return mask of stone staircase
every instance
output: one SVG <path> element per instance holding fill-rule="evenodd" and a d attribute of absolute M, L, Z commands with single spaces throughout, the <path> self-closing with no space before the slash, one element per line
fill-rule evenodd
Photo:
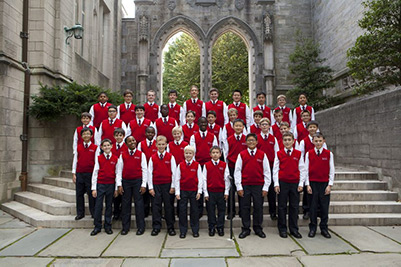
<path fill-rule="evenodd" d="M 336 172 L 335 185 L 332 192 L 330 206 L 329 225 L 401 225 L 401 202 L 397 202 L 398 198 L 397 193 L 389 191 L 387 183 L 379 180 L 376 173 L 337 168 Z M 1 208 L 12 215 L 36 227 L 67 228 L 93 228 L 93 220 L 89 214 L 88 207 L 86 207 L 86 217 L 79 221 L 75 221 L 75 186 L 72 182 L 70 171 L 61 171 L 60 177 L 44 177 L 42 184 L 29 184 L 27 192 L 19 192 L 15 194 L 14 201 L 2 204 Z M 264 226 L 276 226 L 276 222 L 271 220 L 268 211 L 268 203 L 264 202 Z M 203 216 L 200 220 L 201 228 L 207 228 L 207 216 Z M 241 221 L 237 215 L 233 221 L 234 227 L 241 227 Z M 146 220 L 146 228 L 151 228 L 151 215 Z M 113 228 L 121 228 L 121 221 L 113 222 Z M 302 220 L 300 215 L 299 226 L 306 225 L 310 222 Z M 135 227 L 135 217 L 132 216 L 132 227 Z M 227 221 L 226 227 L 230 226 Z"/>

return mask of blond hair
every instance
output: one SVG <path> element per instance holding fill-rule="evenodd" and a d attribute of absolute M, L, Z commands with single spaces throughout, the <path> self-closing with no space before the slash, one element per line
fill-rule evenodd
<path fill-rule="evenodd" d="M 195 154 L 195 148 L 193 146 L 189 145 L 188 145 L 184 148 L 184 152 L 188 152 L 186 151 L 190 152 L 189 151 Z"/>
<path fill-rule="evenodd" d="M 265 122 L 267 122 L 270 126 L 271 124 L 271 123 L 269 119 L 265 117 L 261 119 L 259 123 L 261 124 Z"/>
<path fill-rule="evenodd" d="M 182 128 L 181 126 L 176 126 L 172 129 L 172 133 L 179 132 L 182 134 L 183 133 Z"/>
<path fill-rule="evenodd" d="M 238 110 L 234 108 L 230 108 L 227 113 L 229 114 L 234 113 L 238 115 Z"/>
<path fill-rule="evenodd" d="M 157 135 L 156 142 L 157 143 L 161 141 L 165 141 L 167 144 L 167 138 L 165 136 L 161 135 L 159 135 L 158 137 Z"/>

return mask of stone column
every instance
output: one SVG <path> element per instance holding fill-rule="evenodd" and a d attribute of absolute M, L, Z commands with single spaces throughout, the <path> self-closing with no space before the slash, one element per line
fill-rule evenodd
<path fill-rule="evenodd" d="M 139 96 L 139 101 L 143 103 L 146 101 L 146 92 L 150 89 L 148 84 L 149 70 L 149 41 L 148 43 L 149 37 L 149 20 L 147 16 L 143 15 L 139 19 L 139 28 L 138 32 L 139 36 L 138 41 L 139 39 L 138 52 L 138 74 Z M 155 90 L 157 88 L 151 88 Z"/>
<path fill-rule="evenodd" d="M 265 68 L 263 72 L 264 74 L 264 80 L 266 89 L 267 105 L 270 106 L 274 105 L 275 102 L 273 98 L 274 96 L 273 92 L 274 86 L 274 59 L 273 36 L 273 32 L 271 14 L 265 13 L 263 21 L 263 37 L 264 43 L 263 41 L 264 57 L 264 64 Z"/>

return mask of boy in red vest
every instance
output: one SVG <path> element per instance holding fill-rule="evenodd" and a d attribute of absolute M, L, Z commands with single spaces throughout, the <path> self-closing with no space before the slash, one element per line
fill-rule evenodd
<path fill-rule="evenodd" d="M 263 112 L 259 110 L 258 110 L 254 112 L 253 113 L 253 123 L 250 128 L 250 133 L 260 134 L 259 133 L 261 132 L 260 125 L 260 121 L 263 117 Z"/>
<path fill-rule="evenodd" d="M 203 176 L 205 180 L 203 189 L 205 197 L 208 219 L 209 236 L 214 236 L 217 228 L 218 236 L 224 236 L 224 227 L 226 203 L 225 203 L 228 198 L 230 186 L 229 171 L 227 164 L 219 159 L 222 155 L 220 147 L 214 145 L 210 150 L 211 160 L 204 165 L 203 172 Z M 216 221 L 216 207 L 217 209 L 218 216 Z"/>
<path fill-rule="evenodd" d="M 289 123 L 283 121 L 283 122 L 280 123 L 280 135 L 277 137 L 276 137 L 278 141 L 279 147 L 280 150 L 284 149 L 283 138 L 284 137 L 282 137 L 284 133 L 289 132 L 291 131 Z M 296 147 L 296 139 L 293 146 L 295 149 Z"/>
<path fill-rule="evenodd" d="M 273 176 L 275 191 L 278 195 L 278 229 L 280 237 L 287 238 L 287 225 L 286 221 L 287 207 L 287 202 L 289 202 L 289 229 L 292 236 L 296 238 L 302 238 L 302 237 L 298 230 L 298 220 L 299 204 L 300 198 L 299 193 L 303 190 L 304 176 L 304 162 L 300 151 L 293 148 L 293 145 L 295 141 L 292 133 L 286 131 L 283 136 L 284 149 L 277 152 L 277 155 L 274 162 L 273 172 Z"/>
<path fill-rule="evenodd" d="M 303 156 L 310 150 L 314 148 L 313 139 L 313 135 L 317 133 L 319 131 L 318 124 L 318 123 L 319 122 L 311 120 L 313 121 L 308 122 L 306 128 L 307 126 L 308 133 L 309 133 L 307 137 L 306 137 L 301 141 L 300 141 L 298 149 L 299 150 L 301 151 Z M 325 142 L 323 145 L 323 148 L 327 149 L 327 146 Z"/>
<path fill-rule="evenodd" d="M 222 130 L 221 136 L 221 140 L 220 141 L 223 145 L 223 153 L 225 153 L 224 149 L 224 145 L 227 141 L 227 140 L 230 136 L 234 135 L 235 132 L 233 128 L 233 123 L 238 117 L 238 113 L 237 109 L 233 108 L 232 108 L 228 110 L 229 121 L 224 127 Z M 244 126 L 243 133 L 245 136 L 247 133 L 247 131 Z"/>
<path fill-rule="evenodd" d="M 255 111 L 259 110 L 263 112 L 263 118 L 268 118 L 270 122 L 271 121 L 272 121 L 273 116 L 271 110 L 267 105 L 266 107 L 266 95 L 264 92 L 260 92 L 256 94 L 256 99 L 258 103 L 258 105 L 257 106 L 253 108 L 252 113 L 256 112 Z M 253 113 L 252 115 L 253 118 Z"/>
<path fill-rule="evenodd" d="M 92 135 L 91 142 L 94 143 L 95 143 L 96 138 L 95 137 L 97 134 L 97 130 L 94 126 L 90 125 L 91 119 L 91 114 L 87 112 L 83 112 L 81 115 L 81 118 L 82 126 L 77 127 L 74 133 L 73 140 L 73 153 L 75 153 L 77 149 L 78 144 L 82 144 L 83 142 L 83 140 L 81 136 L 81 131 L 84 129 L 88 128 L 92 129 Z"/>
<path fill-rule="evenodd" d="M 283 114 L 283 118 L 282 120 L 289 123 L 291 127 L 293 121 L 291 109 L 288 107 L 286 107 L 286 96 L 284 95 L 280 95 L 277 97 L 277 101 L 278 107 L 274 109 L 277 110 L 282 110 Z"/>
<path fill-rule="evenodd" d="M 198 99 L 199 91 L 198 87 L 194 85 L 192 85 L 190 91 L 191 98 L 186 101 L 183 105 L 184 114 L 188 114 L 186 113 L 191 110 L 195 112 L 195 118 L 194 123 L 197 124 L 198 120 L 201 116 L 205 117 L 206 115 L 206 110 L 204 102 Z"/>
<path fill-rule="evenodd" d="M 273 166 L 276 154 L 279 150 L 278 140 L 270 133 L 270 122 L 268 118 L 262 118 L 260 122 L 261 133 L 257 135 L 258 141 L 257 148 L 263 151 L 266 155 L 269 161 L 270 169 L 273 170 Z M 273 182 L 271 179 L 268 196 L 269 210 L 270 216 L 272 220 L 277 220 L 276 211 L 276 194 L 274 188 Z"/>
<path fill-rule="evenodd" d="M 146 139 L 145 131 L 149 126 L 153 126 L 153 124 L 150 120 L 145 118 L 144 116 L 145 112 L 145 109 L 143 105 L 136 105 L 135 110 L 136 118 L 130 121 L 128 125 L 128 129 L 127 136 L 132 135 L 138 143 L 139 143 Z"/>
<path fill-rule="evenodd" d="M 186 112 L 186 123 L 182 126 L 183 134 L 183 140 L 189 143 L 192 135 L 199 131 L 199 127 L 198 125 L 194 123 L 195 119 L 195 112 L 191 110 L 190 110 Z"/>
<path fill-rule="evenodd" d="M 305 185 L 307 186 L 307 190 L 310 197 L 310 220 L 308 237 L 314 238 L 317 228 L 317 218 L 318 208 L 320 211 L 320 219 L 321 217 L 320 226 L 321 234 L 326 238 L 332 238 L 328 230 L 328 218 L 330 198 L 331 189 L 334 182 L 335 170 L 333 153 L 323 147 L 325 140 L 324 136 L 320 133 L 316 133 L 313 137 L 313 141 L 315 148 L 307 152 L 305 158 Z"/>
<path fill-rule="evenodd" d="M 311 119 L 310 112 L 307 110 L 305 110 L 301 112 L 301 114 L 302 122 L 296 125 L 296 126 L 294 129 L 294 138 L 299 142 L 303 140 L 303 139 L 309 135 L 308 131 L 306 127 L 309 121 L 311 121 Z"/>
<path fill-rule="evenodd" d="M 247 149 L 239 153 L 235 166 L 234 177 L 238 195 L 242 200 L 239 202 L 240 206 L 242 222 L 242 230 L 239 236 L 242 239 L 249 235 L 251 222 L 250 218 L 251 204 L 251 198 L 253 203 L 253 230 L 261 239 L 266 237 L 262 227 L 263 219 L 263 199 L 267 196 L 271 179 L 271 173 L 268 160 L 265 154 L 262 150 L 257 149 L 257 143 L 258 143 L 256 134 L 250 132 L 246 138 Z"/>
<path fill-rule="evenodd" d="M 171 90 L 168 92 L 169 102 L 168 104 L 169 108 L 169 112 L 168 116 L 174 118 L 176 121 L 178 125 L 182 125 L 185 120 L 185 114 L 183 108 L 184 107 L 182 107 L 176 103 L 177 96 L 178 94 L 176 90 Z"/>
<path fill-rule="evenodd" d="M 125 102 L 117 107 L 117 118 L 121 119 L 127 125 L 128 125 L 130 121 L 135 119 L 136 114 L 135 113 L 135 106 L 132 102 L 133 96 L 133 92 L 129 90 L 126 90 L 123 94 Z"/>
<path fill-rule="evenodd" d="M 185 160 L 184 153 L 184 149 L 188 144 L 187 142 L 183 141 L 182 136 L 182 128 L 181 126 L 177 126 L 173 128 L 172 133 L 174 140 L 174 141 L 169 142 L 168 146 L 167 147 L 167 152 L 170 152 L 174 157 L 177 165 L 178 167 L 178 164 Z"/>
<path fill-rule="evenodd" d="M 219 100 L 218 101 L 219 94 L 218 90 L 216 88 L 212 88 L 209 92 L 209 95 L 210 101 L 206 102 L 205 106 L 206 108 L 206 113 L 209 114 L 209 111 L 214 111 L 216 115 L 216 119 L 215 121 L 217 125 L 222 128 L 227 122 L 228 124 L 228 116 L 227 112 L 228 110 L 227 106 L 223 101 Z"/>
<path fill-rule="evenodd" d="M 118 193 L 115 185 L 117 169 L 119 168 L 117 156 L 111 153 L 112 143 L 108 138 L 101 141 L 101 149 L 105 152 L 95 158 L 95 164 L 92 176 L 92 196 L 96 198 L 95 205 L 94 224 L 95 226 L 90 235 L 92 236 L 96 235 L 101 231 L 102 225 L 102 221 L 103 201 L 105 201 L 104 229 L 107 234 L 112 234 L 112 203 L 113 195 L 117 196 Z"/>
<path fill-rule="evenodd" d="M 170 142 L 174 140 L 174 139 L 172 135 L 172 129 L 176 126 L 178 125 L 175 119 L 171 117 L 168 116 L 169 112 L 169 108 L 166 104 L 162 104 L 160 108 L 161 114 L 162 117 L 158 118 L 155 122 L 155 125 L 156 135 L 162 135 L 166 137 L 167 138 L 167 142 Z"/>
<path fill-rule="evenodd" d="M 159 116 L 159 106 L 155 103 L 156 95 L 156 94 L 154 90 L 149 90 L 147 93 L 147 103 L 144 104 L 145 112 L 145 118 L 149 119 L 150 121 L 155 122 L 156 120 Z"/>
<path fill-rule="evenodd" d="M 149 194 L 153 197 L 152 208 L 152 225 L 153 229 L 151 233 L 152 236 L 157 236 L 161 230 L 162 222 L 162 203 L 164 206 L 164 216 L 166 221 L 168 234 L 171 236 L 177 235 L 174 229 L 174 206 L 172 205 L 175 191 L 174 178 L 176 174 L 176 164 L 174 156 L 170 153 L 166 152 L 167 140 L 165 136 L 160 135 L 156 139 L 156 144 L 158 152 L 152 155 L 149 161 L 148 168 L 148 180 Z"/>
<path fill-rule="evenodd" d="M 129 136 L 124 140 L 128 148 L 121 153 L 118 163 L 120 167 L 117 171 L 116 184 L 118 189 L 119 195 L 122 195 L 122 230 L 121 235 L 125 235 L 130 231 L 131 218 L 132 198 L 134 198 L 135 208 L 135 214 L 137 230 L 136 235 L 141 235 L 145 232 L 144 209 L 144 204 L 142 195 L 146 192 L 147 176 L 147 163 L 145 154 L 136 149 L 136 141 L 133 136 Z"/>
<path fill-rule="evenodd" d="M 204 180 L 200 164 L 194 160 L 195 148 L 190 145 L 184 148 L 185 160 L 178 165 L 176 173 L 175 186 L 175 192 L 177 200 L 179 200 L 179 218 L 180 238 L 185 238 L 188 227 L 187 212 L 188 200 L 190 203 L 190 223 L 193 235 L 195 238 L 199 237 L 199 210 L 197 201 L 199 200 L 203 189 L 203 184 Z"/>
<path fill-rule="evenodd" d="M 228 165 L 231 177 L 234 177 L 234 171 L 237 158 L 240 152 L 247 149 L 246 137 L 243 133 L 245 125 L 241 119 L 236 119 L 233 124 L 233 126 L 235 133 L 227 139 L 224 143 L 224 153 L 225 161 Z M 231 208 L 231 201 L 234 205 L 235 201 L 235 191 L 237 191 L 235 184 L 233 180 L 231 180 L 230 201 L 227 202 L 228 214 L 227 219 L 230 219 L 236 215 L 235 205 Z M 230 212 L 232 208 L 232 213 Z"/>
<path fill-rule="evenodd" d="M 251 113 L 249 108 L 246 104 L 241 102 L 242 95 L 242 91 L 237 89 L 233 91 L 232 99 L 233 97 L 233 103 L 229 105 L 228 104 L 228 109 L 234 108 L 237 109 L 238 113 L 238 118 L 243 120 L 246 125 L 247 128 L 250 127 L 252 118 L 251 117 Z"/>
<path fill-rule="evenodd" d="M 125 123 L 121 120 L 117 118 L 116 119 L 117 114 L 117 110 L 116 106 L 112 105 L 108 107 L 108 119 L 103 120 L 101 124 L 100 125 L 98 134 L 97 139 L 97 144 L 100 144 L 102 139 L 110 139 L 114 145 L 116 141 L 114 137 L 114 130 L 118 128 L 122 128 L 127 133 L 127 129 Z"/>
<path fill-rule="evenodd" d="M 299 101 L 299 106 L 294 109 L 293 112 L 293 129 L 297 124 L 302 123 L 303 120 L 301 119 L 302 111 L 309 111 L 311 118 L 311 120 L 315 120 L 315 116 L 313 107 L 307 105 L 307 98 L 306 94 L 303 93 L 299 95 L 298 103 Z"/>
<path fill-rule="evenodd" d="M 90 113 L 92 118 L 91 125 L 92 125 L 98 129 L 99 128 L 102 121 L 108 118 L 108 107 L 112 105 L 113 104 L 107 103 L 108 99 L 108 95 L 104 92 L 102 92 L 98 95 L 98 99 L 99 103 L 97 103 L 91 106 L 89 113 Z"/>
<path fill-rule="evenodd" d="M 127 146 L 124 142 L 125 134 L 124 130 L 120 128 L 116 128 L 114 132 L 114 138 L 116 141 L 115 145 L 113 146 L 111 150 L 112 154 L 117 156 L 119 158 L 122 152 L 127 151 L 128 147 Z M 113 220 L 118 220 L 120 219 L 121 211 L 122 197 L 121 195 L 117 195 L 113 200 Z"/>
<path fill-rule="evenodd" d="M 74 220 L 79 220 L 85 217 L 84 194 L 87 193 L 89 202 L 89 209 L 92 216 L 94 216 L 94 210 L 95 200 L 92 195 L 91 190 L 91 182 L 92 174 L 94 167 L 95 163 L 95 159 L 98 153 L 99 153 L 98 148 L 91 140 L 93 136 L 93 130 L 90 128 L 85 128 L 80 131 L 80 133 L 83 143 L 78 144 L 76 151 L 74 154 L 72 169 L 73 181 L 76 185 L 76 207 L 77 215 Z"/>
<path fill-rule="evenodd" d="M 216 138 L 219 146 L 221 145 L 221 138 L 222 128 L 216 122 L 216 112 L 212 110 L 209 110 L 207 113 L 207 121 L 208 123 L 207 130 L 211 132 L 215 135 Z"/>
<path fill-rule="evenodd" d="M 280 110 L 274 110 L 273 115 L 274 115 L 274 119 L 271 122 L 271 132 L 278 140 L 282 138 L 281 136 L 280 127 L 281 121 L 282 123 L 283 114 L 282 110 L 278 109 Z"/>

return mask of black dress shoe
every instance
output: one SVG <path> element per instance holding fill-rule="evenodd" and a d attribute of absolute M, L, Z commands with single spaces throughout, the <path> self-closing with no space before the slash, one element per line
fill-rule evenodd
<path fill-rule="evenodd" d="M 214 236 L 215 234 L 215 229 L 209 229 L 209 236 Z"/>
<path fill-rule="evenodd" d="M 121 233 L 121 235 L 127 235 L 128 234 L 128 230 L 122 230 Z"/>
<path fill-rule="evenodd" d="M 270 214 L 271 220 L 276 221 L 278 219 L 276 214 Z"/>
<path fill-rule="evenodd" d="M 254 233 L 261 238 L 266 238 L 266 234 L 261 230 Z"/>
<path fill-rule="evenodd" d="M 233 213 L 232 217 L 229 215 L 227 215 L 227 220 L 230 220 L 235 217 L 235 214 Z"/>
<path fill-rule="evenodd" d="M 119 220 L 120 218 L 120 216 L 118 215 L 114 215 L 113 218 L 113 220 Z"/>
<path fill-rule="evenodd" d="M 144 229 L 138 229 L 136 233 L 136 235 L 143 235 L 145 231 Z"/>
<path fill-rule="evenodd" d="M 250 230 L 244 230 L 239 234 L 239 238 L 242 239 L 250 235 Z"/>
<path fill-rule="evenodd" d="M 315 237 L 316 231 L 314 230 L 310 230 L 308 234 L 308 237 L 312 238 Z"/>
<path fill-rule="evenodd" d="M 331 237 L 330 233 L 326 230 L 322 230 L 321 232 L 322 236 L 324 236 L 326 238 L 331 238 Z"/>
<path fill-rule="evenodd" d="M 75 218 L 75 220 L 80 220 L 86 216 L 84 215 L 77 215 Z"/>
<path fill-rule="evenodd" d="M 224 236 L 224 229 L 217 229 L 218 235 L 220 236 Z"/>
<path fill-rule="evenodd" d="M 151 233 L 152 236 L 157 236 L 159 234 L 160 230 L 158 229 L 153 229 Z"/>
<path fill-rule="evenodd" d="M 197 232 L 193 233 L 193 237 L 196 238 L 200 237 L 199 236 L 199 234 L 200 233 Z"/>
<path fill-rule="evenodd" d="M 279 236 L 283 238 L 287 238 L 287 232 L 281 232 L 280 231 Z"/>
<path fill-rule="evenodd" d="M 105 229 L 105 232 L 109 235 L 113 234 L 113 231 L 110 229 Z"/>
<path fill-rule="evenodd" d="M 94 236 L 101 232 L 102 231 L 98 229 L 94 229 L 90 234 L 92 236 Z"/>
<path fill-rule="evenodd" d="M 185 233 L 180 233 L 180 236 L 179 237 L 183 239 L 184 237 L 185 239 L 186 235 Z"/>
<path fill-rule="evenodd" d="M 176 234 L 175 230 L 173 229 L 169 229 L 168 232 L 169 236 L 175 236 Z"/>
<path fill-rule="evenodd" d="M 305 212 L 307 213 L 304 213 L 303 218 L 305 220 L 309 220 L 310 219 L 309 212 Z"/>
<path fill-rule="evenodd" d="M 302 236 L 298 231 L 296 232 L 291 232 L 290 234 L 294 237 L 298 239 L 302 238 Z"/>

